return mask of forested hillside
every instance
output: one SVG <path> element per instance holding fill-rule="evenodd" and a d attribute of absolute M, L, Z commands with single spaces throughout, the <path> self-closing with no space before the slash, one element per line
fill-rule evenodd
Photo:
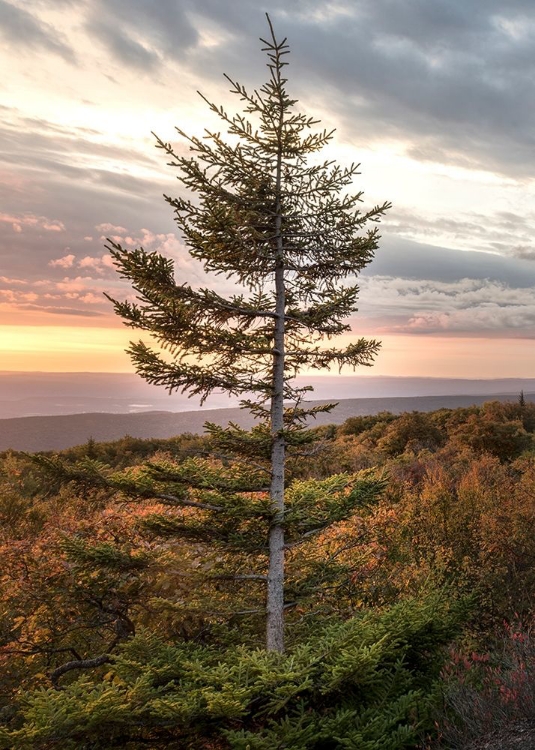
<path fill-rule="evenodd" d="M 83 443 L 90 437 L 99 442 L 118 440 L 126 435 L 136 438 L 168 438 L 188 432 L 202 433 L 205 420 L 224 426 L 231 421 L 249 430 L 255 422 L 254 416 L 239 407 L 231 408 L 176 412 L 110 413 L 89 412 L 47 416 L 34 416 L 0 419 L 0 451 L 11 449 L 30 452 L 65 449 Z M 314 424 L 340 424 L 350 417 L 376 414 L 385 410 L 397 414 L 409 411 L 434 411 L 440 408 L 453 408 L 480 405 L 489 400 L 509 401 L 515 396 L 510 393 L 493 393 L 492 396 L 478 395 L 461 395 L 338 399 L 336 405 L 331 412 L 314 416 Z M 321 405 L 325 401 L 317 400 L 306 402 L 312 408 Z M 525 393 L 525 401 L 535 401 L 535 393 Z"/>
<path fill-rule="evenodd" d="M 89 443 L 57 454 L 2 453 L 0 475 L 2 684 L 0 746 L 7 748 L 342 748 L 467 747 L 471 738 L 533 714 L 535 687 L 531 633 L 535 593 L 535 407 L 521 400 L 510 403 L 489 402 L 481 407 L 349 418 L 342 426 L 318 426 L 316 447 L 289 456 L 287 483 L 287 652 L 283 655 L 263 651 L 265 554 L 268 507 L 262 467 L 254 460 L 245 471 L 226 456 L 213 457 L 214 434 L 151 441 L 126 438 L 113 443 Z M 220 518 L 212 510 L 226 502 L 228 513 Z"/>

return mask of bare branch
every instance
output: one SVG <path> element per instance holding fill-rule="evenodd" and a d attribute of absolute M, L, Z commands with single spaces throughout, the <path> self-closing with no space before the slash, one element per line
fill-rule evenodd
<path fill-rule="evenodd" d="M 108 654 L 103 654 L 92 659 L 78 660 L 74 660 L 66 663 L 57 668 L 51 673 L 50 678 L 54 687 L 58 687 L 57 683 L 60 677 L 70 671 L 78 669 L 93 669 L 111 661 L 111 656 Z"/>

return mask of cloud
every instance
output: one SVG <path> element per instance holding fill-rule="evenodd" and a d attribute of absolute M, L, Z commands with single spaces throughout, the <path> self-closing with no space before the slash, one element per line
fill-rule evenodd
<path fill-rule="evenodd" d="M 135 68 L 142 72 L 148 73 L 154 69 L 161 60 L 160 55 L 133 38 L 121 28 L 115 28 L 108 23 L 96 19 L 87 24 L 87 32 L 102 44 L 116 57 L 118 61 L 129 67 Z"/>
<path fill-rule="evenodd" d="M 98 311 L 85 309 L 66 307 L 59 307 L 49 306 L 45 308 L 41 306 L 28 304 L 28 305 L 19 306 L 24 310 L 31 311 L 41 314 L 45 313 L 47 314 L 80 317 L 102 317 L 103 313 Z"/>
<path fill-rule="evenodd" d="M 500 330 L 519 331 L 531 324 L 529 298 L 535 286 L 535 214 L 531 209 L 532 186 L 517 187 L 535 174 L 535 7 L 532 3 L 465 0 L 361 0 L 357 3 L 313 0 L 273 0 L 270 13 L 280 36 L 287 35 L 292 49 L 289 92 L 302 98 L 304 109 L 341 125 L 339 143 L 356 153 L 361 147 L 380 150 L 385 140 L 396 142 L 395 152 L 409 168 L 408 186 L 419 169 L 414 205 L 396 206 L 382 228 L 384 236 L 376 258 L 362 276 L 362 313 L 382 327 L 410 332 L 482 330 L 494 320 Z M 7 35 L 17 21 L 24 52 L 53 53 L 51 65 L 71 76 L 60 77 L 68 104 L 63 112 L 60 99 L 43 102 L 29 94 L 20 111 L 3 107 L 0 152 L 5 183 L 0 185 L 2 271 L 17 290 L 40 296 L 36 301 L 15 298 L 13 304 L 32 304 L 34 310 L 88 310 L 111 316 L 109 305 L 100 295 L 105 290 L 120 299 L 131 294 L 128 283 L 120 280 L 102 246 L 108 236 L 129 248 L 139 246 L 174 258 L 178 279 L 224 291 L 232 285 L 223 279 L 208 279 L 201 265 L 191 260 L 174 230 L 171 212 L 158 195 L 174 191 L 175 177 L 152 152 L 149 144 L 126 129 L 120 140 L 115 133 L 117 124 L 148 112 L 162 132 L 185 112 L 188 118 L 193 83 L 203 90 L 219 90 L 224 104 L 228 86 L 219 84 L 223 70 L 248 85 L 264 81 L 267 72 L 257 36 L 267 34 L 263 14 L 251 0 L 97 0 L 77 3 L 66 0 L 0 0 L 0 20 Z M 409 162 L 402 157 L 443 165 L 441 185 L 463 185 L 457 206 L 468 196 L 460 211 L 437 194 L 437 181 L 427 190 L 424 181 L 437 168 Z M 66 29 L 84 67 L 76 68 L 76 83 L 61 59 Z M 486 184 L 474 169 L 500 171 L 511 179 L 488 175 Z M 486 191 L 486 208 L 477 208 L 478 190 Z M 82 96 L 94 100 L 91 111 L 81 106 Z M 405 200 L 404 183 L 397 193 Z M 44 23 L 53 19 L 58 29 Z M 463 167 L 461 175 L 451 165 Z"/>
<path fill-rule="evenodd" d="M 38 295 L 33 292 L 27 292 L 15 291 L 7 289 L 0 289 L 0 298 L 2 298 L 2 301 L 6 301 L 10 303 L 18 303 L 33 302 L 38 299 Z"/>
<path fill-rule="evenodd" d="M 114 269 L 114 264 L 112 258 L 108 254 L 100 257 L 86 256 L 78 261 L 77 266 L 80 268 L 91 269 L 101 274 L 106 269 Z"/>
<path fill-rule="evenodd" d="M 105 46 L 120 63 L 139 72 L 150 73 L 166 59 L 182 60 L 186 51 L 197 43 L 199 35 L 191 23 L 184 3 L 178 3 L 174 0 L 160 0 L 156 3 L 151 0 L 97 0 L 85 28 L 91 37 Z"/>
<path fill-rule="evenodd" d="M 59 258 L 49 261 L 48 265 L 52 267 L 67 268 L 72 267 L 75 259 L 75 257 L 72 253 Z"/>
<path fill-rule="evenodd" d="M 531 178 L 535 163 L 534 137 L 531 125 L 535 115 L 535 6 L 522 0 L 513 0 L 505 5 L 497 0 L 489 0 L 483 5 L 477 0 L 362 0 L 358 3 L 326 3 L 315 0 L 288 2 L 273 0 L 269 10 L 279 36 L 287 36 L 291 47 L 291 84 L 302 100 L 316 101 L 339 126 L 342 136 L 359 145 L 394 138 L 404 141 L 407 155 L 419 160 L 450 163 Z M 199 0 L 180 4 L 198 33 L 197 45 L 190 44 L 186 61 L 194 75 L 213 81 L 214 70 L 229 73 L 245 83 L 256 83 L 264 62 L 258 50 L 257 36 L 267 34 L 257 5 L 246 0 L 222 3 L 217 0 Z M 143 13 L 143 35 L 148 40 L 158 33 L 167 41 L 163 18 L 172 30 L 177 11 L 168 3 L 158 3 L 157 19 Z M 118 9 L 124 7 L 125 0 L 106 2 L 111 17 L 118 18 Z M 217 43 L 203 44 L 203 29 L 209 27 Z M 139 16 L 150 0 L 133 3 Z M 164 62 L 175 57 L 166 51 Z"/>
<path fill-rule="evenodd" d="M 92 277 L 87 276 L 83 277 L 82 276 L 78 276 L 74 278 L 64 277 L 62 281 L 56 283 L 56 288 L 62 291 L 69 292 L 80 292 L 85 291 L 89 283 L 93 281 Z"/>
<path fill-rule="evenodd" d="M 34 281 L 4 276 L 0 276 L 0 321 L 8 322 L 22 313 L 37 313 L 40 325 L 44 316 L 65 314 L 65 315 L 113 318 L 110 303 L 104 298 L 103 291 L 123 294 L 124 283 L 119 279 L 104 279 L 78 275 L 73 277 L 65 276 L 61 279 L 43 278 Z M 53 268 L 75 267 L 74 256 L 57 259 L 65 262 L 61 264 L 48 264 Z M 123 295 L 128 298 L 128 293 Z"/>
<path fill-rule="evenodd" d="M 47 121 L 36 123 L 15 110 L 7 108 L 0 130 L 0 248 L 2 272 L 13 277 L 46 278 L 51 268 L 48 263 L 66 255 L 65 247 L 77 258 L 101 256 L 103 249 L 99 235 L 110 233 L 113 226 L 127 234 L 133 234 L 126 226 L 139 227 L 142 222 L 168 232 L 174 225 L 167 205 L 158 196 L 174 182 L 174 175 L 166 175 L 164 168 L 160 178 L 139 178 L 134 173 L 150 174 L 154 160 L 145 156 L 142 149 L 129 149 L 102 142 L 103 134 L 95 136 L 92 128 L 84 135 L 79 128 L 57 127 Z M 118 180 L 111 167 L 115 163 L 130 173 Z M 108 170 L 90 168 L 103 160 L 111 165 Z M 95 234 L 95 225 L 102 225 L 99 230 Z M 58 237 L 62 243 L 58 249 Z"/>
<path fill-rule="evenodd" d="M 523 246 L 516 246 L 512 248 L 511 253 L 513 256 L 517 258 L 531 261 L 535 260 L 535 247 Z"/>
<path fill-rule="evenodd" d="M 4 276 L 0 276 L 0 285 L 5 284 L 9 286 L 16 285 L 27 285 L 28 282 L 25 280 L 13 278 L 11 278 Z"/>
<path fill-rule="evenodd" d="M 88 304 L 102 304 L 102 297 L 92 293 L 88 293 L 79 297 L 79 301 Z"/>
<path fill-rule="evenodd" d="M 21 215 L 13 215 L 0 213 L 0 224 L 11 224 L 12 230 L 18 233 L 23 232 L 23 227 L 30 227 L 52 232 L 60 232 L 65 231 L 65 225 L 60 220 L 51 220 L 46 217 L 29 214 Z"/>
<path fill-rule="evenodd" d="M 487 279 L 508 285 L 513 288 L 529 288 L 535 286 L 535 264 L 526 259 L 487 252 L 464 251 L 456 249 L 411 241 L 407 239 L 385 234 L 372 262 L 364 269 L 361 279 L 371 276 L 384 276 L 420 280 L 432 279 L 441 282 L 457 283 L 464 278 L 480 280 Z"/>
<path fill-rule="evenodd" d="M 535 287 L 513 288 L 502 282 L 467 278 L 452 282 L 443 282 L 427 279 L 404 279 L 382 276 L 372 276 L 361 280 L 361 311 L 364 316 L 371 314 L 376 320 L 380 320 L 383 331 L 407 333 L 468 332 L 473 333 L 503 331 L 510 329 L 531 329 L 535 324 Z"/>
<path fill-rule="evenodd" d="M 68 62 L 75 63 L 77 59 L 72 48 L 63 40 L 61 35 L 50 25 L 41 21 L 29 12 L 4 0 L 0 0 L 0 34 L 5 37 L 6 42 L 15 49 L 26 48 L 30 50 L 38 50 L 53 53 L 59 55 Z"/>
<path fill-rule="evenodd" d="M 378 91 L 371 99 L 371 122 L 381 129 L 385 120 L 391 124 L 397 121 L 399 130 L 407 132 L 414 147 L 428 149 L 428 157 L 439 161 L 442 154 L 431 154 L 437 145 L 452 157 L 468 157 L 474 165 L 518 172 L 524 158 L 532 159 L 529 153 L 534 143 L 530 124 L 534 112 L 533 87 L 535 9 L 522 2 L 510 2 L 506 6 L 493 0 L 486 3 L 483 13 L 480 3 L 439 0 L 435 3 L 413 0 L 401 4 L 382 0 L 367 3 L 367 26 L 372 29 L 370 44 L 361 49 L 362 55 L 371 53 L 372 59 L 364 74 L 364 87 L 369 95 L 374 84 Z M 519 38 L 512 37 L 500 19 L 513 23 L 520 23 L 525 33 Z"/>
<path fill-rule="evenodd" d="M 532 331 L 535 325 L 535 304 L 518 309 L 514 308 L 504 309 L 497 306 L 484 309 L 463 310 L 439 313 L 419 313 L 411 317 L 406 325 L 397 327 L 395 331 L 406 333 L 423 333 L 427 334 L 444 332 L 481 334 L 491 332 L 506 331 L 512 329 L 526 329 Z"/>
<path fill-rule="evenodd" d="M 477 250 L 527 259 L 535 256 L 535 246 L 532 241 L 535 234 L 535 213 L 527 211 L 523 213 L 499 210 L 489 213 L 474 211 L 458 212 L 452 215 L 446 215 L 433 211 L 419 211 L 401 207 L 397 207 L 389 213 L 383 223 L 384 233 L 423 242 L 431 242 L 436 245 L 455 247 L 460 249 Z"/>
<path fill-rule="evenodd" d="M 86 4 L 86 0 L 30 0 L 33 5 L 42 9 L 47 10 L 52 7 L 56 6 L 62 9 L 66 7 L 72 7 Z"/>
<path fill-rule="evenodd" d="M 99 232 L 105 234 L 111 233 L 120 235 L 129 233 L 125 227 L 119 226 L 107 222 L 105 223 L 96 224 L 95 229 Z"/>
<path fill-rule="evenodd" d="M 174 261 L 175 275 L 178 280 L 186 279 L 195 289 L 204 286 L 210 286 L 221 293 L 231 293 L 236 290 L 236 285 L 223 277 L 205 272 L 202 263 L 189 255 L 183 242 L 178 238 L 174 232 L 158 233 L 143 227 L 140 231 L 130 233 L 127 229 L 109 224 L 100 224 L 95 228 L 100 231 L 104 230 L 107 234 L 100 237 L 102 243 L 109 239 L 127 249 L 141 247 L 147 251 L 158 253 L 170 258 Z M 101 269 L 103 265 L 110 268 L 115 268 L 110 256 L 103 256 L 100 263 L 95 264 Z M 87 260 L 87 266 L 93 265 L 93 261 Z"/>

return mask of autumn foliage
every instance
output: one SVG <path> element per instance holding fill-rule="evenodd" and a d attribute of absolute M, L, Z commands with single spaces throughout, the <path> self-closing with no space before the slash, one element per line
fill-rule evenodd
<path fill-rule="evenodd" d="M 207 535 L 207 511 L 190 506 L 177 515 L 150 491 L 134 500 L 128 488 L 168 472 L 194 481 L 198 500 L 216 497 L 208 477 L 217 475 L 228 489 L 237 478 L 235 465 L 204 457 L 211 437 L 186 436 L 168 441 L 123 441 L 113 444 L 88 444 L 55 456 L 2 455 L 0 473 L 0 625 L 2 678 L 0 747 L 167 747 L 246 748 L 281 747 L 291 739 L 293 748 L 349 747 L 360 738 L 370 750 L 387 734 L 392 748 L 413 747 L 432 731 L 460 747 L 492 721 L 506 722 L 531 709 L 535 688 L 532 625 L 535 609 L 535 457 L 533 442 L 535 409 L 531 404 L 489 403 L 482 407 L 411 414 L 352 418 L 338 428 L 317 428 L 323 448 L 306 460 L 292 459 L 288 466 L 288 654 L 281 662 L 261 655 L 263 557 L 243 541 L 265 533 L 257 512 L 266 500 L 260 477 L 250 473 L 250 491 L 239 493 L 242 514 L 230 525 L 211 526 Z M 67 478 L 46 470 L 46 463 L 68 467 Z M 346 744 L 333 744 L 340 735 L 348 738 Z M 189 695 L 187 708 L 179 683 Z M 321 666 L 312 656 L 322 651 Z"/>

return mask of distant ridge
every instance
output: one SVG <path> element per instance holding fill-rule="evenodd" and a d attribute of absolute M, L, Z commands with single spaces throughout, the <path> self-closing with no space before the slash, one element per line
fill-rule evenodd
<path fill-rule="evenodd" d="M 199 398 L 189 398 L 186 394 L 176 393 L 169 395 L 163 388 L 148 384 L 135 373 L 104 373 L 18 372 L 0 371 L 0 419 L 37 416 L 67 415 L 98 412 L 120 414 L 160 411 L 177 412 L 200 410 Z M 392 398 L 438 396 L 474 396 L 501 397 L 505 394 L 515 398 L 522 389 L 526 393 L 535 393 L 535 378 L 505 378 L 483 379 L 427 377 L 386 376 L 353 374 L 355 375 L 303 375 L 296 378 L 296 384 L 313 386 L 314 390 L 310 395 L 311 400 Z M 223 393 L 213 392 L 203 408 L 218 409 L 237 407 L 239 399 Z"/>
<path fill-rule="evenodd" d="M 84 443 L 91 437 L 98 442 L 106 442 L 120 439 L 126 435 L 141 438 L 166 438 L 186 432 L 201 434 L 206 420 L 225 426 L 230 420 L 248 429 L 253 424 L 252 418 L 247 412 L 237 408 L 177 412 L 157 411 L 129 414 L 92 413 L 46 416 L 36 416 L 0 419 L 0 451 L 11 449 L 31 452 L 59 450 Z M 397 414 L 416 410 L 426 412 L 444 408 L 455 408 L 481 404 L 490 400 L 512 401 L 517 398 L 510 393 L 500 394 L 365 398 L 340 400 L 331 414 L 319 414 L 315 424 L 340 424 L 352 416 L 376 414 L 382 411 L 389 411 Z M 535 393 L 525 393 L 526 400 L 535 401 Z M 330 400 L 323 399 L 309 403 L 321 404 Z"/>

